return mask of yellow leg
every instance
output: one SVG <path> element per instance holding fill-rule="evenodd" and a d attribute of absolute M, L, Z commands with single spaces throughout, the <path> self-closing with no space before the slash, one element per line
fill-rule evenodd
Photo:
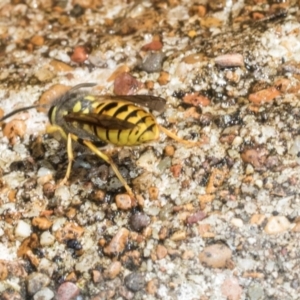
<path fill-rule="evenodd" d="M 168 136 L 178 142 L 189 146 L 201 146 L 204 142 L 197 141 L 197 142 L 185 140 L 179 137 L 175 134 L 168 130 L 164 127 L 160 125 L 159 124 L 159 129 L 163 132 Z"/>
<path fill-rule="evenodd" d="M 73 152 L 72 149 L 72 135 L 70 134 L 68 134 L 67 139 L 67 147 L 68 161 L 68 165 L 67 170 L 65 176 L 59 184 L 62 185 L 64 185 L 68 180 L 70 176 L 72 165 L 74 158 Z"/>
<path fill-rule="evenodd" d="M 133 199 L 135 198 L 131 188 L 128 186 L 126 181 L 122 176 L 119 171 L 117 167 L 111 158 L 112 157 L 110 157 L 98 149 L 92 142 L 83 140 L 83 144 L 85 145 L 93 152 L 109 164 L 110 164 L 113 170 L 118 178 L 125 188 L 130 197 Z"/>

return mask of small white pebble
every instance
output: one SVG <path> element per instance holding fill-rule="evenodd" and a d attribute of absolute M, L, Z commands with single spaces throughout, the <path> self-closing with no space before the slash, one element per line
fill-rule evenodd
<path fill-rule="evenodd" d="M 242 227 L 244 225 L 242 220 L 238 218 L 234 218 L 231 220 L 231 224 L 235 226 L 236 227 Z"/>
<path fill-rule="evenodd" d="M 29 224 L 22 220 L 19 220 L 15 229 L 15 235 L 18 237 L 25 238 L 29 236 L 30 236 L 31 232 L 31 226 Z"/>
<path fill-rule="evenodd" d="M 35 294 L 33 297 L 34 300 L 39 300 L 41 299 L 46 300 L 50 300 L 54 298 L 54 293 L 48 288 L 46 287 L 44 288 Z"/>
<path fill-rule="evenodd" d="M 59 198 L 61 200 L 61 204 L 63 205 L 66 204 L 62 202 L 67 202 L 71 201 L 70 196 L 70 192 L 68 187 L 63 185 L 59 186 L 55 191 L 55 196 Z"/>
<path fill-rule="evenodd" d="M 153 151 L 149 150 L 145 151 L 136 162 L 136 165 L 139 167 L 141 167 L 149 171 L 153 171 L 153 170 L 157 164 L 158 160 Z"/>
<path fill-rule="evenodd" d="M 242 144 L 244 140 L 239 136 L 236 136 L 233 141 L 232 144 L 232 145 L 236 147 L 241 145 Z"/>
<path fill-rule="evenodd" d="M 256 239 L 257 238 L 251 237 L 247 239 L 248 243 L 252 245 L 256 243 Z"/>
<path fill-rule="evenodd" d="M 53 175 L 54 171 L 53 173 L 53 170 L 47 169 L 49 168 L 41 167 L 38 171 L 37 175 L 38 179 L 39 177 L 43 177 L 47 175 Z"/>
<path fill-rule="evenodd" d="M 61 228 L 64 224 L 66 222 L 66 218 L 60 217 L 62 218 L 58 218 L 54 220 L 52 227 L 52 231 L 54 232 Z"/>
<path fill-rule="evenodd" d="M 255 185 L 259 188 L 262 188 L 263 185 L 263 181 L 259 179 L 255 181 Z"/>
<path fill-rule="evenodd" d="M 46 231 L 42 233 L 40 237 L 40 244 L 43 246 L 47 246 L 52 245 L 55 241 L 55 237 L 48 231 Z"/>
<path fill-rule="evenodd" d="M 264 231 L 268 234 L 276 234 L 284 232 L 292 228 L 293 226 L 285 216 L 273 216 L 271 217 L 270 217 L 267 224 L 264 229 Z"/>
<path fill-rule="evenodd" d="M 253 174 L 254 170 L 253 166 L 249 164 L 247 164 L 246 169 L 246 174 L 248 175 Z"/>

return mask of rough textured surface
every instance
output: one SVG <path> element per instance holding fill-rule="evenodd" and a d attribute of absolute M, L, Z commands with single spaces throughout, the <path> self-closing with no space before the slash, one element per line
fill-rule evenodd
<path fill-rule="evenodd" d="M 0 6 L 0 116 L 25 106 L 51 103 L 73 85 L 89 82 L 98 83 L 88 91 L 95 94 L 153 94 L 167 99 L 167 109 L 157 117 L 158 122 L 186 140 L 203 141 L 202 147 L 187 147 L 164 136 L 151 144 L 134 148 L 107 149 L 137 196 L 132 202 L 124 196 L 124 189 L 109 166 L 81 146 L 75 146 L 76 157 L 68 185 L 58 186 L 59 180 L 63 178 L 67 166 L 66 143 L 45 133 L 48 113 L 42 108 L 24 111 L 2 122 L 0 136 L 0 293 L 3 299 L 107 299 L 235 299 L 299 299 L 300 165 L 300 111 L 299 107 L 300 73 L 300 0 L 278 1 L 256 0 L 240 1 L 128 1 L 84 0 L 53 1 L 39 0 L 2 0 Z"/>

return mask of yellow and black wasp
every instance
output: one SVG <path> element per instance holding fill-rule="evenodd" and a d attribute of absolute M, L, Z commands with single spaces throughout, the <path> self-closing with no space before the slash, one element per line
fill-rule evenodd
<path fill-rule="evenodd" d="M 150 142 L 158 139 L 160 131 L 164 132 L 168 136 L 177 141 L 189 145 L 200 145 L 200 142 L 187 141 L 180 138 L 156 122 L 156 119 L 150 111 L 163 112 L 167 100 L 159 97 L 148 95 L 118 96 L 98 96 L 80 93 L 77 91 L 82 88 L 92 87 L 97 84 L 91 83 L 83 83 L 75 86 L 52 103 L 48 113 L 49 118 L 51 125 L 48 129 L 48 133 L 59 131 L 63 137 L 67 140 L 68 166 L 65 176 L 61 183 L 65 183 L 70 176 L 73 158 L 72 140 L 84 145 L 110 165 L 130 196 L 134 199 L 134 194 L 121 174 L 110 156 L 106 154 L 98 148 L 99 144 L 112 144 L 116 146 L 134 146 Z M 39 107 L 45 105 L 34 105 L 15 110 L 2 118 L 0 122 L 17 113 L 26 110 Z"/>

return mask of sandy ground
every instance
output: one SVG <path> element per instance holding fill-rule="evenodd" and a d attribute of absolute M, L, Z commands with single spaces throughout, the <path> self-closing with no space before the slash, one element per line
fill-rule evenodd
<path fill-rule="evenodd" d="M 1 122 L 0 143 L 0 299 L 143 299 L 228 300 L 300 299 L 300 258 L 299 254 L 300 210 L 299 183 L 300 123 L 300 22 L 299 1 L 228 1 L 132 1 L 80 0 L 67 1 L 25 0 L 2 0 L 0 4 L 0 116 L 29 105 L 48 105 L 43 108 L 25 110 Z M 93 95 L 98 99 L 106 95 L 149 95 L 163 97 L 167 102 L 165 110 L 160 114 L 154 113 L 158 123 L 185 140 L 194 141 L 194 145 L 185 145 L 161 133 L 159 140 L 136 147 L 114 147 L 110 145 L 102 150 L 112 157 L 135 196 L 131 200 L 110 166 L 83 146 L 74 145 L 75 160 L 69 181 L 59 186 L 66 171 L 68 160 L 65 141 L 47 133 L 49 107 L 71 87 L 83 83 L 97 83 L 74 94 L 81 102 L 86 95 Z"/>

